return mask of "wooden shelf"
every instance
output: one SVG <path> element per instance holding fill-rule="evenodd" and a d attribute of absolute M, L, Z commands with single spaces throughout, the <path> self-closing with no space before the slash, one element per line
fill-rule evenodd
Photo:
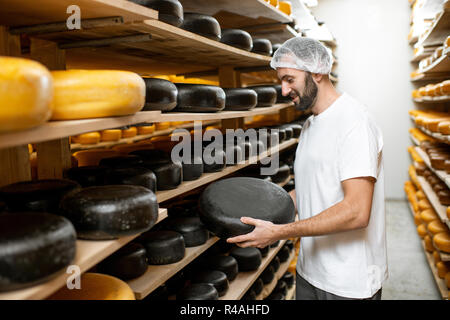
<path fill-rule="evenodd" d="M 295 285 L 290 289 L 289 289 L 285 300 L 295 300 L 296 287 Z"/>
<path fill-rule="evenodd" d="M 411 79 L 411 81 L 420 81 L 437 80 L 444 79 L 448 78 L 448 74 L 450 71 L 450 48 L 448 48 L 443 52 L 442 56 L 437 59 L 430 65 L 423 69 L 419 75 Z"/>
<path fill-rule="evenodd" d="M 192 122 L 187 124 L 177 125 L 176 127 L 172 127 L 168 129 L 164 130 L 158 130 L 151 134 L 139 135 L 134 136 L 136 137 L 121 139 L 117 141 L 105 142 L 101 142 L 97 144 L 79 144 L 75 143 L 71 144 L 71 152 L 76 152 L 76 151 L 93 149 L 102 148 L 110 148 L 117 145 L 123 144 L 127 144 L 131 143 L 136 142 L 158 136 L 167 135 L 171 134 L 174 130 L 179 129 L 191 129 L 195 126 Z M 202 126 L 206 126 L 220 123 L 214 119 L 210 121 L 206 121 L 202 122 Z"/>
<path fill-rule="evenodd" d="M 261 260 L 262 262 L 258 269 L 254 271 L 239 272 L 236 278 L 230 283 L 229 288 L 226 294 L 219 299 L 222 300 L 237 300 L 241 299 L 251 286 L 257 279 L 264 270 L 269 264 L 276 255 L 283 245 L 285 244 L 286 240 L 282 240 L 277 247 L 271 248 L 267 256 Z"/>
<path fill-rule="evenodd" d="M 145 274 L 138 278 L 127 281 L 128 285 L 131 287 L 135 294 L 136 299 L 140 300 L 144 298 L 154 290 L 164 283 L 179 271 L 182 269 L 215 243 L 220 239 L 217 237 L 212 237 L 203 245 L 194 247 L 186 248 L 185 257 L 180 261 L 176 263 L 165 265 L 153 265 L 149 266 Z"/>
<path fill-rule="evenodd" d="M 246 26 L 267 24 L 274 23 L 289 23 L 293 21 L 293 19 L 263 0 L 217 0 L 213 1 L 207 0 L 180 0 L 181 3 L 185 12 L 195 12 L 214 16 L 219 22 L 222 28 L 241 28 Z"/>
<path fill-rule="evenodd" d="M 278 282 L 288 269 L 290 264 L 292 261 L 296 256 L 295 247 L 290 254 L 288 260 L 283 263 L 281 263 L 279 268 L 275 274 L 274 281 L 275 285 L 269 284 L 271 285 L 267 285 L 265 289 L 268 289 L 263 291 L 257 299 L 258 300 L 262 300 L 266 298 L 271 294 L 274 289 L 277 282 Z"/>
<path fill-rule="evenodd" d="M 420 147 L 416 147 L 415 149 L 416 151 L 424 161 L 428 168 L 433 172 L 450 188 L 450 174 L 447 174 L 445 171 L 441 170 L 437 170 L 432 167 L 431 164 L 430 160 L 428 156 Z"/>
<path fill-rule="evenodd" d="M 274 153 L 277 150 L 273 148 L 257 156 L 253 157 L 241 164 L 237 164 L 233 166 L 229 166 L 219 172 L 210 173 L 206 173 L 202 175 L 199 179 L 191 181 L 182 182 L 182 183 L 177 189 L 155 192 L 159 203 L 166 201 L 199 187 L 219 179 L 239 170 L 245 167 L 258 162 L 258 161 L 267 157 Z M 292 146 L 298 143 L 298 139 L 293 138 L 289 140 L 282 143 L 278 147 L 280 151 Z"/>
<path fill-rule="evenodd" d="M 290 39 L 299 36 L 298 32 L 294 30 L 291 26 L 282 24 L 273 24 L 275 25 L 259 26 L 251 26 L 243 28 L 247 31 L 255 38 L 264 38 L 270 40 L 272 44 L 281 43 L 281 44 Z"/>
<path fill-rule="evenodd" d="M 450 224 L 449 220 L 446 215 L 446 206 L 441 205 L 437 196 L 431 187 L 428 183 L 423 177 L 419 176 L 418 175 L 418 180 L 424 192 L 432 206 L 443 223 L 447 224 L 448 225 L 450 229 Z"/>
<path fill-rule="evenodd" d="M 428 32 L 418 38 L 417 46 L 428 46 L 441 45 L 449 34 L 450 24 L 450 1 L 447 0 L 443 5 L 442 11 L 439 14 L 434 21 Z"/>
<path fill-rule="evenodd" d="M 449 299 L 449 291 L 444 280 L 440 278 L 439 278 L 437 269 L 435 265 L 434 264 L 434 260 L 432 254 L 429 253 L 425 248 L 425 244 L 423 240 L 421 241 L 424 251 L 425 255 L 431 271 L 432 273 L 437 286 L 442 297 L 442 299 L 447 300 Z"/>
<path fill-rule="evenodd" d="M 77 240 L 76 245 L 76 255 L 74 260 L 71 264 L 79 267 L 82 273 L 88 270 L 119 249 L 140 235 L 138 234 L 130 236 L 123 237 L 116 240 L 100 241 Z M 44 299 L 65 285 L 70 274 L 61 271 L 56 277 L 49 281 L 32 287 L 14 291 L 2 293 L 0 293 L 0 300 L 33 300 Z M 156 223 L 158 223 L 167 217 L 167 209 L 159 209 L 159 216 Z"/>
<path fill-rule="evenodd" d="M 418 146 L 420 145 L 419 139 L 418 141 L 412 134 L 408 135 L 410 136 L 410 138 L 415 145 Z"/>
<path fill-rule="evenodd" d="M 416 55 L 414 55 L 410 62 L 418 62 L 423 59 L 433 54 L 436 48 L 436 46 L 432 46 L 434 47 L 421 47 L 418 51 Z"/>
<path fill-rule="evenodd" d="M 450 135 L 444 135 L 440 133 L 432 132 L 422 127 L 419 127 L 419 129 L 428 135 L 443 143 L 445 143 L 450 144 Z"/>
<path fill-rule="evenodd" d="M 66 11 L 69 6 L 75 4 L 80 7 L 82 19 L 90 19 L 95 18 L 119 16 L 123 17 L 124 22 L 140 21 L 150 19 L 158 19 L 158 12 L 125 0 L 79 0 L 75 1 L 69 0 L 42 0 L 38 1 L 20 0 L 0 0 L 0 8 L 1 6 L 0 17 L 1 25 L 12 26 L 12 27 L 61 22 L 65 22 L 70 16 Z"/>
<path fill-rule="evenodd" d="M 414 101 L 420 103 L 439 103 L 450 102 L 450 95 L 445 95 L 447 96 L 443 96 L 429 97 L 428 96 L 420 98 L 413 98 Z"/>

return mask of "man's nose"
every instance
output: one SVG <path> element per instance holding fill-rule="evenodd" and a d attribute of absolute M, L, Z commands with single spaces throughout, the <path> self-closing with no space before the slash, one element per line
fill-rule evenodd
<path fill-rule="evenodd" d="M 284 96 L 288 96 L 291 90 L 291 89 L 288 85 L 287 83 L 283 82 L 282 85 L 282 95 Z"/>

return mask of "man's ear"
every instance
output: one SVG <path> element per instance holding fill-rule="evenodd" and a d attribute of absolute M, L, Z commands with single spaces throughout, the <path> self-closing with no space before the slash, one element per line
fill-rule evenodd
<path fill-rule="evenodd" d="M 316 73 L 311 73 L 312 77 L 316 83 L 320 83 L 322 80 L 323 82 L 324 76 L 325 75 Z"/>

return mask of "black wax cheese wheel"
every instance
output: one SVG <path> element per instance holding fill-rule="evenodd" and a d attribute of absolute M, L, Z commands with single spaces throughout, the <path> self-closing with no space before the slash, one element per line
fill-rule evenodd
<path fill-rule="evenodd" d="M 229 146 L 227 144 L 226 149 L 226 166 L 235 165 L 243 161 L 244 159 L 243 151 L 242 151 L 241 147 L 237 145 L 233 145 Z"/>
<path fill-rule="evenodd" d="M 165 152 L 163 150 L 155 149 L 141 149 L 143 150 L 138 150 L 130 152 L 129 154 L 139 156 L 143 161 L 143 166 L 150 168 L 150 169 L 158 165 L 166 164 L 171 162 L 170 156 Z"/>
<path fill-rule="evenodd" d="M 288 247 L 284 246 L 283 246 L 277 254 L 277 256 L 279 259 L 281 263 L 286 262 L 288 259 L 290 255 L 290 251 Z"/>
<path fill-rule="evenodd" d="M 77 182 L 83 187 L 98 186 L 106 184 L 106 176 L 107 178 L 109 168 L 105 167 L 95 166 L 83 166 L 81 167 L 76 167 L 67 169 L 64 174 L 66 178 Z"/>
<path fill-rule="evenodd" d="M 270 245 L 270 248 L 274 248 L 278 246 L 280 242 L 279 240 L 275 242 Z"/>
<path fill-rule="evenodd" d="M 273 222 L 276 224 L 284 224 L 294 221 L 295 213 L 295 208 L 292 200 L 289 194 L 282 188 L 275 184 L 254 178 L 242 177 L 236 177 L 220 180 L 212 183 L 204 190 L 199 200 L 199 214 L 202 221 L 209 230 L 221 238 L 227 238 L 247 233 L 252 231 L 254 227 L 241 222 L 239 218 L 246 216 Z"/>
<path fill-rule="evenodd" d="M 155 224 L 158 217 L 158 205 L 155 194 L 146 188 L 140 186 L 124 185 L 109 185 L 107 186 L 95 186 L 86 188 L 72 192 L 64 197 L 61 202 L 59 213 L 69 219 L 74 225 L 77 231 L 77 235 L 80 239 L 97 240 L 104 240 L 115 239 L 119 237 L 140 233 L 148 230 Z"/>
<path fill-rule="evenodd" d="M 187 279 L 184 270 L 182 270 L 176 273 L 176 274 L 166 281 L 165 285 L 169 294 L 175 294 L 179 291 L 185 286 Z"/>
<path fill-rule="evenodd" d="M 278 292 L 273 292 L 264 300 L 285 300 L 285 295 L 282 294 L 284 293 Z"/>
<path fill-rule="evenodd" d="M 147 254 L 147 260 L 149 265 L 163 265 L 177 262 L 183 259 L 185 255 L 185 249 L 184 238 L 180 233 L 173 231 L 149 231 L 138 237 L 137 241 L 141 243 L 145 247 Z"/>
<path fill-rule="evenodd" d="M 131 1 L 147 7 L 158 11 L 158 20 L 162 21 L 177 27 L 181 26 L 183 22 L 183 8 L 178 0 L 131 0 Z"/>
<path fill-rule="evenodd" d="M 272 45 L 272 57 L 276 51 L 277 50 L 281 47 L 282 44 L 278 43 L 276 43 Z"/>
<path fill-rule="evenodd" d="M 226 154 L 225 150 L 213 149 L 210 154 L 204 154 L 203 156 L 204 168 L 204 172 L 206 173 L 217 172 L 221 171 L 225 168 L 226 164 Z"/>
<path fill-rule="evenodd" d="M 286 134 L 286 140 L 289 140 L 293 138 L 293 128 L 289 125 L 284 125 L 281 127 L 285 130 Z"/>
<path fill-rule="evenodd" d="M 174 111 L 181 112 L 215 112 L 223 110 L 225 107 L 225 93 L 223 89 L 217 86 L 197 84 L 190 84 L 178 83 L 176 85 L 178 90 L 177 105 Z"/>
<path fill-rule="evenodd" d="M 275 104 L 276 103 L 277 95 L 276 89 L 272 86 L 252 86 L 247 88 L 254 90 L 257 94 L 257 103 L 256 107 L 269 107 Z"/>
<path fill-rule="evenodd" d="M 286 241 L 284 246 L 286 246 L 290 251 L 294 249 L 294 244 L 292 240 L 288 240 Z"/>
<path fill-rule="evenodd" d="M 288 290 L 286 282 L 280 279 L 277 283 L 273 291 L 275 293 L 282 293 L 285 297 L 286 295 Z"/>
<path fill-rule="evenodd" d="M 146 100 L 144 108 L 141 110 L 146 111 L 150 111 L 159 110 L 163 112 L 167 112 L 172 110 L 176 107 L 177 101 L 178 90 L 176 86 L 171 82 L 167 80 L 155 78 L 144 78 L 146 86 Z"/>
<path fill-rule="evenodd" d="M 282 85 L 274 85 L 274 87 L 277 93 L 277 96 L 276 103 L 279 103 L 277 104 L 292 102 L 292 100 L 289 95 L 285 96 L 282 95 Z"/>
<path fill-rule="evenodd" d="M 229 283 L 226 275 L 224 272 L 217 270 L 203 270 L 194 275 L 191 283 L 209 283 L 213 285 L 216 289 L 219 295 L 219 297 L 225 295 L 229 287 Z"/>
<path fill-rule="evenodd" d="M 263 272 L 262 272 L 260 277 L 265 285 L 269 284 L 274 278 L 274 271 L 273 267 L 269 265 L 269 266 L 265 268 Z"/>
<path fill-rule="evenodd" d="M 271 176 L 273 184 L 274 183 L 280 183 L 284 181 L 289 178 L 290 174 L 290 171 L 289 166 L 284 164 L 285 165 L 281 165 L 276 174 Z"/>
<path fill-rule="evenodd" d="M 294 274 L 288 271 L 286 272 L 285 272 L 281 279 L 285 282 L 288 288 L 288 289 L 292 288 L 295 283 L 295 278 Z"/>
<path fill-rule="evenodd" d="M 64 195 L 80 188 L 79 184 L 70 180 L 49 179 L 49 180 L 26 181 L 14 183 L 0 188 L 0 199 L 6 202 L 9 211 L 37 211 L 42 212 L 57 213 L 60 202 Z"/>
<path fill-rule="evenodd" d="M 221 29 L 220 25 L 216 19 L 211 16 L 202 14 L 194 13 L 184 13 L 184 20 L 181 26 L 182 29 L 195 33 L 208 38 L 216 41 L 220 41 L 221 37 Z"/>
<path fill-rule="evenodd" d="M 231 250 L 229 254 L 236 259 L 238 263 L 238 267 L 239 271 L 252 271 L 258 269 L 261 263 L 262 259 L 261 252 L 256 248 L 250 247 L 244 248 L 236 247 Z"/>
<path fill-rule="evenodd" d="M 63 217 L 42 212 L 17 212 L 0 214 L 0 291 L 7 291 L 19 289 L 34 285 L 48 280 L 71 263 L 75 257 L 76 249 L 76 234 L 73 225 Z"/>
<path fill-rule="evenodd" d="M 106 180 L 108 184 L 125 185 L 136 185 L 144 187 L 156 193 L 156 185 L 157 183 L 155 174 L 149 169 L 143 167 L 139 167 L 117 168 L 111 168 L 108 173 Z"/>
<path fill-rule="evenodd" d="M 219 296 L 218 292 L 215 287 L 211 284 L 207 283 L 196 283 L 188 286 L 184 288 L 177 294 L 176 299 L 179 300 L 218 300 Z"/>
<path fill-rule="evenodd" d="M 283 186 L 283 190 L 284 189 L 288 192 L 289 192 L 295 189 L 295 183 L 294 179 L 291 179 L 288 183 Z"/>
<path fill-rule="evenodd" d="M 183 181 L 191 181 L 200 178 L 204 171 L 204 169 L 203 160 L 201 156 L 197 157 L 193 155 L 190 159 L 189 163 L 187 162 L 182 162 L 183 172 Z"/>
<path fill-rule="evenodd" d="M 253 109 L 257 105 L 258 97 L 256 91 L 251 89 L 245 88 L 223 88 L 226 96 L 225 105 L 225 111 L 245 111 Z"/>
<path fill-rule="evenodd" d="M 123 280 L 126 280 L 136 278 L 140 276 L 146 272 L 148 267 L 145 248 L 140 243 L 130 242 L 100 263 L 98 267 L 101 272 L 117 277 Z"/>
<path fill-rule="evenodd" d="M 295 138 L 299 138 L 301 133 L 302 127 L 301 125 L 297 124 L 290 124 L 290 126 L 293 130 L 293 137 Z"/>
<path fill-rule="evenodd" d="M 201 222 L 198 217 L 181 217 L 177 218 L 170 218 L 164 221 L 164 227 L 182 234 L 186 247 L 193 247 L 198 246 L 204 244 L 208 240 L 209 234 L 207 230 Z"/>
<path fill-rule="evenodd" d="M 253 290 L 249 289 L 242 298 L 242 300 L 256 300 L 257 296 L 257 295 Z"/>
<path fill-rule="evenodd" d="M 238 266 L 237 260 L 233 257 L 228 255 L 213 255 L 203 258 L 202 263 L 203 267 L 206 267 L 213 270 L 218 270 L 223 272 L 226 274 L 228 281 L 233 281 L 236 277 L 239 271 Z"/>
<path fill-rule="evenodd" d="M 251 51 L 251 52 L 263 55 L 270 56 L 272 55 L 272 45 L 269 39 L 253 39 L 253 47 Z"/>
<path fill-rule="evenodd" d="M 275 273 L 276 272 L 277 272 L 280 266 L 280 260 L 276 255 L 272 260 L 269 265 L 273 267 Z"/>
<path fill-rule="evenodd" d="M 139 156 L 133 155 L 127 155 L 125 156 L 119 156 L 104 158 L 100 160 L 99 164 L 100 166 L 111 167 L 128 167 L 141 166 L 143 165 L 143 161 Z"/>
<path fill-rule="evenodd" d="M 154 167 L 153 170 L 156 176 L 157 182 L 157 190 L 171 190 L 177 188 L 181 184 L 182 180 L 182 168 L 181 164 L 177 163 L 170 163 Z"/>
<path fill-rule="evenodd" d="M 262 292 L 264 288 L 264 284 L 261 278 L 258 278 L 253 284 L 250 289 L 252 290 L 258 295 Z"/>
<path fill-rule="evenodd" d="M 265 246 L 267 247 L 259 248 L 258 248 L 260 251 L 262 255 L 262 257 L 266 257 L 269 252 L 269 246 Z"/>
<path fill-rule="evenodd" d="M 250 51 L 252 50 L 253 46 L 253 40 L 250 34 L 247 32 L 243 30 L 237 29 L 224 29 L 226 30 L 222 30 L 221 42 L 231 46 L 239 48 L 243 50 Z"/>
<path fill-rule="evenodd" d="M 271 130 L 278 131 L 279 137 L 279 143 L 280 143 L 284 142 L 287 138 L 286 131 L 283 127 L 274 127 L 272 128 L 271 129 Z"/>

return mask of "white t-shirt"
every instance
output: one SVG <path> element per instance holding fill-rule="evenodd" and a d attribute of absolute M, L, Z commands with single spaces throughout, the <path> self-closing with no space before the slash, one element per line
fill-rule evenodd
<path fill-rule="evenodd" d="M 367 111 L 365 107 L 344 92 L 330 107 L 318 115 L 309 117 L 303 126 L 294 164 L 296 195 L 299 219 L 306 219 L 318 214 L 343 200 L 344 196 L 341 182 L 351 178 L 370 176 L 376 178 L 369 224 L 366 228 L 327 235 L 301 238 L 299 258 L 297 264 L 297 272 L 313 286 L 336 295 L 352 298 L 367 298 L 373 296 L 381 287 L 383 282 L 388 277 L 385 226 L 384 177 L 382 155 L 383 141 L 381 132 Z"/>

